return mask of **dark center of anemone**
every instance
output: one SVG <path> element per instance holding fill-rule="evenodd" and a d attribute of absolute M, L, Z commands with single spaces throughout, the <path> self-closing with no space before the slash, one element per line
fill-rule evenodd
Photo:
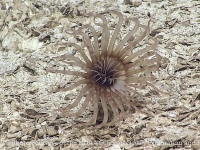
<path fill-rule="evenodd" d="M 112 84 L 116 83 L 117 77 L 118 72 L 119 74 L 119 70 L 117 68 L 118 64 L 116 64 L 116 61 L 115 61 L 110 58 L 101 58 L 103 59 L 96 61 L 98 62 L 94 65 L 94 69 L 92 70 L 93 74 L 93 78 L 95 79 L 95 82 L 97 82 L 102 85 L 109 86 L 114 85 Z"/>

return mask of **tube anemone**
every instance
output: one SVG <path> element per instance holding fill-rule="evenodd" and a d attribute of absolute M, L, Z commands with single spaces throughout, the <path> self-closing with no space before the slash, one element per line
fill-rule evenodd
<path fill-rule="evenodd" d="M 73 55 L 66 54 L 55 58 L 80 69 L 78 71 L 62 70 L 46 69 L 48 72 L 76 76 L 80 79 L 72 85 L 62 89 L 55 90 L 54 92 L 61 92 L 72 90 L 81 85 L 83 86 L 73 103 L 60 109 L 63 115 L 67 117 L 79 117 L 87 108 L 91 104 L 93 108 L 93 115 L 90 121 L 85 123 L 84 125 L 90 125 L 95 124 L 97 128 L 104 126 L 109 126 L 114 124 L 125 117 L 129 111 L 131 107 L 135 107 L 134 96 L 138 94 L 141 86 L 137 85 L 147 85 L 159 91 L 160 90 L 150 83 L 155 79 L 152 72 L 158 71 L 161 58 L 156 52 L 156 48 L 158 44 L 157 38 L 149 36 L 150 30 L 150 20 L 146 26 L 141 24 L 137 18 L 130 18 L 124 19 L 124 16 L 119 12 L 113 11 L 110 11 L 99 14 L 92 15 L 94 18 L 94 24 L 102 30 L 99 38 L 99 34 L 91 24 L 87 24 L 69 34 L 76 36 L 78 35 L 83 37 L 83 47 L 82 47 L 75 43 L 66 42 L 66 45 L 74 47 L 80 55 L 80 57 L 76 57 Z M 113 32 L 111 32 L 105 14 L 110 13 L 118 16 L 118 21 Z M 125 21 L 133 22 L 134 25 L 130 32 L 126 34 L 124 38 L 118 39 Z M 79 110 L 75 113 L 69 113 L 70 110 L 78 106 L 81 100 L 84 100 Z M 99 115 L 99 109 L 103 109 L 103 119 L 98 123 L 97 119 Z M 90 35 L 84 31 L 90 31 Z M 87 53 L 83 50 L 86 49 Z M 96 20 L 102 20 L 99 22 Z M 110 113 L 112 113 L 112 118 L 110 114 Z"/>

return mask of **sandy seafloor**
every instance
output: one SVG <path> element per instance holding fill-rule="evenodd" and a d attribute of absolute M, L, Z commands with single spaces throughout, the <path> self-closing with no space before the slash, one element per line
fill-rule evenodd
<path fill-rule="evenodd" d="M 121 150 L 138 149 L 153 149 L 157 150 L 166 149 L 200 149 L 200 0 L 194 0 L 107 0 L 88 0 L 84 1 L 66 0 L 1 0 L 0 3 L 0 149 L 3 150 L 55 150 L 64 149 L 68 150 L 93 149 Z M 151 35 L 157 35 L 159 40 L 159 44 L 157 48 L 159 54 L 169 60 L 167 63 L 162 65 L 159 71 L 155 74 L 157 78 L 154 84 L 163 90 L 170 91 L 170 96 L 159 94 L 152 89 L 143 90 L 143 98 L 147 103 L 146 107 L 141 108 L 142 111 L 152 113 L 156 117 L 150 117 L 139 112 L 130 112 L 126 119 L 117 123 L 113 126 L 93 130 L 86 128 L 77 128 L 76 125 L 92 114 L 87 110 L 84 115 L 77 119 L 60 117 L 54 110 L 61 105 L 66 105 L 70 98 L 72 101 L 77 94 L 78 89 L 68 92 L 60 92 L 53 94 L 48 93 L 54 85 L 65 85 L 67 82 L 76 80 L 76 78 L 58 74 L 46 73 L 43 68 L 59 65 L 50 58 L 67 53 L 76 53 L 71 47 L 59 47 L 57 44 L 65 39 L 74 42 L 80 42 L 68 35 L 65 31 L 70 31 L 70 27 L 78 27 L 81 25 L 92 22 L 91 18 L 85 17 L 88 12 L 99 13 L 109 9 L 121 12 L 126 16 L 138 17 L 142 24 L 146 24 L 151 17 Z M 108 16 L 108 19 L 111 23 L 115 18 Z"/>

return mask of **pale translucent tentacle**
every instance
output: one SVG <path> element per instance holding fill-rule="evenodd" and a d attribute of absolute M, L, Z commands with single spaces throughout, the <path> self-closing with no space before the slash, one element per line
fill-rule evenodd
<path fill-rule="evenodd" d="M 149 50 L 153 50 L 157 47 L 158 43 L 158 40 L 155 38 L 150 38 L 155 42 L 149 46 L 145 47 L 145 48 L 138 51 L 132 54 L 131 54 L 122 61 L 125 63 L 127 63 L 139 56 L 145 53 L 151 51 Z"/>
<path fill-rule="evenodd" d="M 153 65 L 149 66 L 145 66 L 142 68 L 140 68 L 129 70 L 126 72 L 126 76 L 130 76 L 141 72 L 145 71 L 145 73 L 151 72 L 154 71 L 158 71 L 158 66 L 156 65 Z"/>
<path fill-rule="evenodd" d="M 146 84 L 148 80 L 149 81 L 153 81 L 155 79 L 152 75 L 152 77 L 130 77 L 126 79 L 125 78 L 125 82 L 131 83 L 135 83 Z"/>
<path fill-rule="evenodd" d="M 94 110 L 93 115 L 90 121 L 87 122 L 82 125 L 87 126 L 92 124 L 95 124 L 96 122 L 97 117 L 98 113 L 98 109 L 99 111 L 98 107 L 99 99 L 98 100 L 99 95 L 99 91 L 97 94 L 97 92 L 94 88 L 93 90 L 94 86 L 92 89 L 92 92 L 93 94 L 91 103 L 93 104 L 93 108 Z"/>
<path fill-rule="evenodd" d="M 61 109 L 65 112 L 66 111 L 68 111 L 73 108 L 77 106 L 80 102 L 82 98 L 84 95 L 85 93 L 86 95 L 87 91 L 89 91 L 91 87 L 91 85 L 86 85 L 80 92 L 75 101 L 71 104 Z"/>
<path fill-rule="evenodd" d="M 119 52 L 117 56 L 120 56 L 119 60 L 120 58 L 120 60 L 124 59 L 127 54 L 131 52 L 131 51 L 136 45 L 137 44 L 143 40 L 146 36 L 147 35 L 149 34 L 150 30 L 149 26 L 150 24 L 150 20 L 148 23 L 148 26 L 146 26 L 140 25 L 140 27 L 145 29 L 145 30 L 139 37 L 134 40 Z"/>
<path fill-rule="evenodd" d="M 119 18 L 118 23 L 115 29 L 115 31 L 114 31 L 109 44 L 108 49 L 107 55 L 110 56 L 112 53 L 114 49 L 114 45 L 117 37 L 120 31 L 121 25 L 122 27 L 123 19 L 123 15 L 121 13 L 114 11 L 108 11 L 113 13 L 117 15 L 118 15 Z"/>
<path fill-rule="evenodd" d="M 105 97 L 104 93 L 101 94 L 103 95 L 100 95 L 101 104 L 103 109 L 104 115 L 102 123 L 100 125 L 96 126 L 96 128 L 100 128 L 105 125 L 106 125 L 106 124 L 108 120 L 108 110 Z"/>
<path fill-rule="evenodd" d="M 151 83 L 149 82 L 145 83 L 149 86 L 150 86 L 156 90 L 156 91 L 166 95 L 169 95 L 170 93 L 162 91 L 157 87 Z"/>
<path fill-rule="evenodd" d="M 93 17 L 95 18 L 101 18 L 101 19 L 103 23 L 99 23 L 93 22 L 98 26 L 99 26 L 103 28 L 102 32 L 101 45 L 101 50 L 102 54 L 101 55 L 105 56 L 107 52 L 108 42 L 109 44 L 110 33 L 109 29 L 107 25 L 107 21 L 105 17 L 106 16 L 100 15 L 102 14 L 98 14 Z"/>
<path fill-rule="evenodd" d="M 97 59 L 100 59 L 100 49 L 98 39 L 98 33 L 96 31 L 91 25 L 87 24 L 83 26 L 83 28 L 87 28 L 91 30 L 92 34 L 93 38 L 94 36 L 94 42 L 93 44 L 94 46 L 93 45 L 95 53 Z M 95 62 L 93 63 L 96 63 L 96 59 Z"/>
<path fill-rule="evenodd" d="M 48 72 L 55 73 L 59 73 L 69 75 L 79 76 L 85 78 L 89 77 L 88 76 L 88 74 L 86 73 L 76 71 L 72 71 L 60 70 L 55 70 L 47 68 L 48 69 L 44 69 Z"/>
<path fill-rule="evenodd" d="M 115 102 L 111 100 L 110 102 L 109 100 L 109 103 L 113 112 L 114 117 L 112 121 L 106 124 L 108 126 L 110 126 L 114 124 L 119 120 L 120 116 L 119 115 L 119 111 L 118 111 L 116 103 L 113 103 Z"/>
<path fill-rule="evenodd" d="M 127 64 L 125 67 L 127 70 L 131 70 L 132 68 L 132 71 L 135 67 L 140 66 L 141 66 L 140 63 L 142 63 L 144 61 L 149 60 L 153 61 L 150 63 L 153 64 L 151 63 L 155 64 L 158 62 L 151 59 L 154 59 L 155 56 L 152 56 L 156 54 L 155 53 L 151 51 L 147 53 L 145 53 L 141 56 L 137 58 L 137 59 L 132 62 Z M 151 64 L 147 64 L 145 65 L 149 65 Z"/>
<path fill-rule="evenodd" d="M 84 37 L 84 41 L 85 45 L 87 48 L 90 55 L 90 57 L 92 61 L 92 62 L 96 62 L 94 61 L 96 57 L 93 50 L 91 49 L 93 49 L 92 44 L 89 38 L 88 34 L 85 33 L 81 31 L 81 28 L 77 30 L 72 33 L 67 32 L 68 34 L 73 35 L 80 35 Z"/>
<path fill-rule="evenodd" d="M 83 50 L 83 48 L 82 48 L 78 45 L 74 43 L 68 42 L 65 44 L 73 46 L 77 51 L 78 49 L 79 54 L 80 53 L 84 60 L 86 64 L 90 67 L 91 67 L 91 62 L 88 58 L 88 57 Z"/>
<path fill-rule="evenodd" d="M 73 89 L 82 84 L 89 84 L 90 83 L 90 79 L 84 79 L 77 81 L 77 82 L 70 86 L 65 88 L 59 89 L 57 88 L 51 91 L 50 93 L 61 92 L 65 91 L 69 91 L 69 90 Z"/>
<path fill-rule="evenodd" d="M 121 105 L 123 104 L 127 104 L 125 105 L 129 108 L 126 110 L 126 113 L 124 109 L 122 111 L 120 115 L 122 116 L 119 118 L 123 119 L 128 113 L 131 107 L 131 105 L 132 101 L 131 103 L 132 97 L 128 96 L 125 92 L 123 93 L 122 93 L 118 91 L 116 91 L 117 96 L 120 97 L 118 100 Z"/>
<path fill-rule="evenodd" d="M 90 69 L 90 66 L 79 59 L 79 58 L 69 54 L 65 54 L 57 57 L 53 57 L 53 58 L 61 61 L 67 63 L 71 63 L 65 60 L 68 59 L 70 59 L 74 61 L 76 65 L 85 70 L 85 71 L 89 71 L 87 70 Z"/>
<path fill-rule="evenodd" d="M 119 54 L 120 51 L 125 44 L 130 38 L 132 35 L 133 37 L 133 34 L 137 31 L 140 26 L 140 23 L 138 19 L 136 18 L 128 18 L 131 20 L 135 22 L 134 28 L 124 37 L 122 41 L 120 41 L 116 47 L 116 48 L 113 53 L 113 55 Z"/>
<path fill-rule="evenodd" d="M 62 63 L 63 62 L 70 65 L 74 67 L 76 67 L 76 66 L 80 68 L 89 74 L 91 73 L 91 69 L 84 65 L 80 63 L 69 61 L 64 61 L 63 59 Z"/>
<path fill-rule="evenodd" d="M 134 67 L 140 67 L 143 66 L 141 67 L 149 66 L 154 64 L 155 66 L 155 61 L 154 61 L 151 59 L 147 59 L 139 61 L 139 63 L 133 65 L 132 68 L 133 68 Z M 129 69 L 130 71 L 131 69 L 131 68 Z"/>
<path fill-rule="evenodd" d="M 81 107 L 78 111 L 79 112 L 77 112 L 73 114 L 70 114 L 67 116 L 72 117 L 77 117 L 81 115 L 86 109 L 86 108 L 90 102 L 91 100 L 92 95 L 91 90 L 90 90 L 86 98 Z"/>
<path fill-rule="evenodd" d="M 116 90 L 115 94 L 113 91 L 113 96 L 112 96 L 118 107 L 121 111 L 120 114 L 120 119 L 122 117 L 123 118 L 124 117 L 124 113 L 125 111 L 122 103 L 121 103 L 119 95 L 121 94 L 117 95 L 116 93 L 118 92 Z"/>

